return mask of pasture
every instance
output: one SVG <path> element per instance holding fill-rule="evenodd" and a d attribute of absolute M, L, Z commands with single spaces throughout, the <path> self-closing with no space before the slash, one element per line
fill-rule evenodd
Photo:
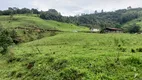
<path fill-rule="evenodd" d="M 59 22 L 51 20 L 44 20 L 35 15 L 28 15 L 30 16 L 26 15 L 14 15 L 12 19 L 10 19 L 10 16 L 0 16 L 0 25 L 4 27 L 9 29 L 10 28 L 23 27 L 21 28 L 25 27 L 23 28 L 27 27 L 31 27 L 32 26 L 37 27 L 42 29 L 55 30 L 70 31 L 76 30 L 79 31 L 85 31 L 89 29 L 83 26 L 77 26 L 73 24 Z"/>
<path fill-rule="evenodd" d="M 99 34 L 85 33 L 79 32 L 81 33 L 65 32 L 60 32 L 55 35 L 56 36 L 46 37 L 33 41 L 13 46 L 8 54 L 4 56 L 0 54 L 0 79 L 5 80 L 32 80 L 30 79 L 37 80 L 141 80 L 142 78 L 142 44 L 142 35 L 140 34 L 122 34 L 124 33 L 115 34 L 111 33 L 107 34 Z"/>

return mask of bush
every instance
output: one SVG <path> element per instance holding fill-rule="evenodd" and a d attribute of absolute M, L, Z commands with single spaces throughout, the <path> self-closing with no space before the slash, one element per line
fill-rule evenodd
<path fill-rule="evenodd" d="M 138 52 L 142 52 L 142 48 L 138 48 L 136 49 Z"/>
<path fill-rule="evenodd" d="M 135 65 L 136 66 L 137 65 L 138 66 L 142 64 L 142 62 L 140 58 L 134 57 L 130 57 L 126 59 L 125 59 L 124 63 L 127 65 Z"/>
<path fill-rule="evenodd" d="M 128 50 L 126 48 L 122 47 L 121 47 L 118 49 L 122 52 L 126 52 Z"/>
<path fill-rule="evenodd" d="M 63 69 L 63 68 L 67 67 L 67 65 L 68 61 L 63 59 L 64 60 L 59 60 L 55 62 L 52 66 L 53 69 L 58 71 L 59 70 Z"/>
<path fill-rule="evenodd" d="M 0 31 L 0 47 L 4 48 L 3 49 L 1 52 L 1 54 L 3 54 L 7 53 L 8 49 L 9 46 L 13 44 L 13 41 L 11 37 L 9 32 L 8 31 L 8 30 L 1 28 Z"/>
<path fill-rule="evenodd" d="M 133 53 L 137 52 L 133 49 L 131 49 L 131 52 Z"/>
<path fill-rule="evenodd" d="M 140 32 L 140 26 L 139 26 L 135 24 L 131 25 L 128 29 L 128 32 L 131 33 L 136 33 Z"/>
<path fill-rule="evenodd" d="M 71 68 L 69 69 L 65 69 L 62 73 L 61 71 L 60 75 L 62 78 L 62 80 L 82 80 L 82 79 L 86 74 L 83 72 L 79 72 L 81 71 Z"/>

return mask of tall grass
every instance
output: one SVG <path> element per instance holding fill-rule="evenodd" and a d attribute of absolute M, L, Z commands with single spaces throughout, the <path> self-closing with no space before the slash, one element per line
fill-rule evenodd
<path fill-rule="evenodd" d="M 4 76 L 0 76 L 1 79 L 34 79 L 38 80 L 42 79 L 67 80 L 83 80 L 81 79 L 88 80 L 138 80 L 142 78 L 142 65 L 141 52 L 139 52 L 139 49 L 141 49 L 142 42 L 140 41 L 142 40 L 141 35 L 121 34 L 102 34 L 80 33 L 60 33 L 60 34 L 50 37 L 45 38 L 31 42 L 26 43 L 19 45 L 15 47 L 14 48 L 15 57 L 13 58 L 12 62 L 8 62 L 9 60 L 7 57 L 1 56 L 0 61 L 1 66 L 0 67 L 1 71 L 0 75 L 4 74 Z M 130 50 L 133 49 L 137 52 L 134 53 Z M 32 65 L 30 69 L 29 66 L 31 63 L 32 63 Z"/>

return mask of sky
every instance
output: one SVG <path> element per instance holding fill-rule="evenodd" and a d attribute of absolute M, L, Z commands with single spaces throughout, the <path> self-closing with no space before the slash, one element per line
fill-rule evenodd
<path fill-rule="evenodd" d="M 30 8 L 35 8 L 39 10 L 47 11 L 49 9 L 55 9 L 63 15 L 66 16 L 70 16 L 77 15 L 83 13 L 93 13 L 96 9 L 98 12 L 101 11 L 103 9 L 105 11 L 113 11 L 119 9 L 125 9 L 129 6 L 131 6 L 133 8 L 142 7 L 142 0 L 0 0 L 0 10 L 4 10 L 8 8 L 8 7 L 12 7 L 25 8 L 23 7 Z"/>

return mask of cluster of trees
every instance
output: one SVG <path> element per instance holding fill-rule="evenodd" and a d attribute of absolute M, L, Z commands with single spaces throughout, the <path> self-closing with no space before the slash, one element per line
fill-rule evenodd
<path fill-rule="evenodd" d="M 40 16 L 40 18 L 48 20 L 54 20 L 58 21 L 63 22 L 62 20 L 64 19 L 62 19 L 63 17 L 59 12 L 54 9 L 50 9 L 47 11 L 38 11 L 38 9 L 34 9 L 33 7 L 32 9 L 24 8 L 20 9 L 16 7 L 11 8 L 13 7 L 9 7 L 8 10 L 5 10 L 1 11 L 0 9 L 0 15 L 8 15 L 21 14 L 39 14 Z"/>
<path fill-rule="evenodd" d="M 128 32 L 133 33 L 141 32 L 140 31 L 140 29 L 141 27 L 135 24 L 131 25 L 130 26 L 128 29 Z"/>
<path fill-rule="evenodd" d="M 128 25 L 123 28 L 124 32 L 127 33 L 137 33 L 141 32 L 140 29 L 141 31 L 141 27 L 139 25 L 135 24 L 130 24 L 132 25 Z"/>
<path fill-rule="evenodd" d="M 11 8 L 10 6 L 8 9 L 9 10 L 6 10 L 0 11 L 0 15 L 5 15 L 18 14 L 32 14 L 30 13 L 35 14 L 40 14 L 40 13 L 37 9 L 31 8 L 33 9 L 24 8 L 20 9 L 16 7 Z"/>
<path fill-rule="evenodd" d="M 54 9 L 50 9 L 47 11 L 41 11 L 40 14 L 40 18 L 48 20 L 52 20 L 61 21 L 62 23 L 62 17 L 63 17 L 59 12 Z"/>
<path fill-rule="evenodd" d="M 139 18 L 137 17 L 141 16 L 142 9 L 140 8 L 141 9 L 137 8 L 139 9 L 132 9 L 126 10 L 128 9 L 118 10 L 114 12 L 104 12 L 98 13 L 88 14 L 84 14 L 80 16 L 75 16 L 72 18 L 73 17 L 69 17 L 69 22 L 81 25 L 84 25 L 90 27 L 95 27 L 99 26 L 100 28 L 109 27 L 115 27 L 120 28 L 122 24 L 123 24 L 134 19 Z"/>

